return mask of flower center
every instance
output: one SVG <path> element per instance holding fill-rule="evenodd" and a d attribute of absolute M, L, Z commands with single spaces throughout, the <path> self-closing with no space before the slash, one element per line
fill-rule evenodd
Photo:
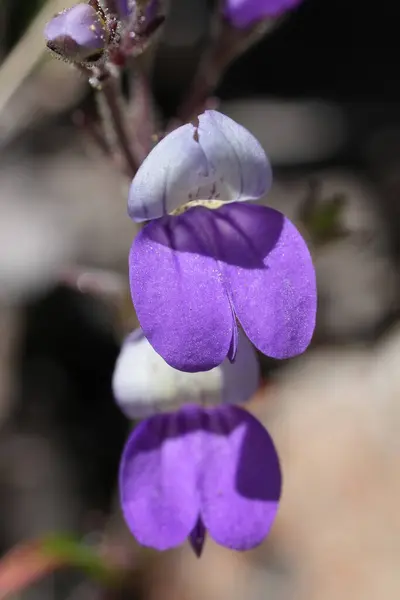
<path fill-rule="evenodd" d="M 173 216 L 177 216 L 182 214 L 191 208 L 195 206 L 203 206 L 208 209 L 213 210 L 217 209 L 226 203 L 223 201 L 211 199 L 207 200 L 198 200 L 196 199 L 182 205 L 170 213 Z"/>

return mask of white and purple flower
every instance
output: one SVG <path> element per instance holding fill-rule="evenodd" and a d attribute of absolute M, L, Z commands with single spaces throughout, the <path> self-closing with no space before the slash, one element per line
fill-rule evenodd
<path fill-rule="evenodd" d="M 236 353 L 239 323 L 252 343 L 263 353 L 273 358 L 284 359 L 302 353 L 309 344 L 315 327 L 316 305 L 316 285 L 314 268 L 305 242 L 293 224 L 281 213 L 268 207 L 241 202 L 258 199 L 269 190 L 272 180 L 270 165 L 260 144 L 247 130 L 219 112 L 207 111 L 199 116 L 197 125 L 187 124 L 172 132 L 156 145 L 142 164 L 131 184 L 127 211 L 134 221 L 150 221 L 134 240 L 129 257 L 130 286 L 133 301 L 143 332 L 156 351 L 174 368 L 190 372 L 209 370 L 218 365 L 227 357 L 233 361 Z"/>
<path fill-rule="evenodd" d="M 181 373 L 168 366 L 155 352 L 140 330 L 130 336 L 123 346 L 115 369 L 113 387 L 117 402 L 128 417 L 148 416 L 131 433 L 124 449 L 120 467 L 120 496 L 124 517 L 131 532 L 142 545 L 164 550 L 178 546 L 188 538 L 196 554 L 200 556 L 207 531 L 217 543 L 234 550 L 248 550 L 260 544 L 267 535 L 277 514 L 281 489 L 281 472 L 278 458 L 272 439 L 258 420 L 241 408 L 228 402 L 243 402 L 253 395 L 259 383 L 259 368 L 254 350 L 242 333 L 239 338 L 237 360 L 233 365 L 227 361 L 212 371 L 201 373 Z M 153 413 L 183 402 L 196 402 L 202 405 L 186 404 L 175 412 Z"/>

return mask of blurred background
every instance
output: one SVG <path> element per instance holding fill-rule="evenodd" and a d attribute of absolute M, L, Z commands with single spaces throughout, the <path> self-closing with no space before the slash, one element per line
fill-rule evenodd
<path fill-rule="evenodd" d="M 251 130 L 263 144 L 273 165 L 276 180 L 266 202 L 293 218 L 308 240 L 316 264 L 319 292 L 318 326 L 312 346 L 303 357 L 279 363 L 260 357 L 265 384 L 249 405 L 273 435 L 282 461 L 284 488 L 280 512 L 269 539 L 257 550 L 241 555 L 208 542 L 200 562 L 187 546 L 161 555 L 138 547 L 120 517 L 115 486 L 119 458 L 130 425 L 113 404 L 111 378 L 123 335 L 136 325 L 127 285 L 127 253 L 136 231 L 125 210 L 129 182 L 89 139 L 82 124 L 82 106 L 90 111 L 94 100 L 85 79 L 44 50 L 42 24 L 69 1 L 0 0 L 0 554 L 0 597 L 33 600 L 123 599 L 158 600 L 396 600 L 400 597 L 400 331 L 399 322 L 400 194 L 400 93 L 398 28 L 400 5 L 393 0 L 367 6 L 362 0 L 307 0 L 274 30 L 231 65 L 216 91 L 221 110 Z M 169 15 L 155 49 L 151 49 L 152 86 L 162 118 L 170 118 L 190 82 L 207 39 L 212 3 L 205 0 L 171 0 Z M 38 540 L 55 535 L 46 558 L 38 550 Z M 114 563 L 125 577 L 108 572 Z"/>

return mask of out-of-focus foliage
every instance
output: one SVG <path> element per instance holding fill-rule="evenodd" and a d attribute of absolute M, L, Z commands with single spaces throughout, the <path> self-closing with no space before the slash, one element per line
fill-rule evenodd
<path fill-rule="evenodd" d="M 342 215 L 346 202 L 346 198 L 344 194 L 338 193 L 321 201 L 320 192 L 320 186 L 317 182 L 311 181 L 309 193 L 302 203 L 300 209 L 298 217 L 300 221 L 308 232 L 314 244 L 318 246 L 343 237 L 346 233 L 342 221 Z"/>
<path fill-rule="evenodd" d="M 12 549 L 0 562 L 0 599 L 11 597 L 16 593 L 31 585 L 38 580 L 61 568 L 73 568 L 82 571 L 88 578 L 96 581 L 108 587 L 118 587 L 123 579 L 124 574 L 122 570 L 111 564 L 109 560 L 102 556 L 94 547 L 84 543 L 68 534 L 54 534 L 44 538 L 24 543 Z"/>

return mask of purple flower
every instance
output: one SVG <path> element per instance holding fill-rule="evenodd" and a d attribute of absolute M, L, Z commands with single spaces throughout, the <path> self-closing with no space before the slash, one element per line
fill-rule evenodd
<path fill-rule="evenodd" d="M 212 369 L 226 358 L 234 359 L 237 343 L 237 320 L 253 344 L 267 356 L 282 359 L 297 355 L 307 348 L 314 330 L 316 310 L 316 286 L 314 269 L 306 244 L 292 223 L 282 214 L 270 208 L 240 202 L 261 197 L 271 186 L 271 170 L 264 152 L 258 142 L 249 132 L 229 118 L 215 111 L 207 111 L 199 117 L 199 125 L 186 124 L 168 135 L 155 147 L 142 164 L 131 185 L 128 204 L 129 215 L 136 221 L 152 219 L 134 239 L 129 258 L 131 294 L 140 324 L 145 335 L 156 351 L 174 368 L 190 372 Z M 188 203 L 186 211 L 178 215 L 167 214 Z"/>
<path fill-rule="evenodd" d="M 281 490 L 281 475 L 278 456 L 271 438 L 262 425 L 246 411 L 235 406 L 224 405 L 213 409 L 187 406 L 175 413 L 159 414 L 140 423 L 130 436 L 124 450 L 120 468 L 120 495 L 124 517 L 131 532 L 142 545 L 164 550 L 178 546 L 188 537 L 197 555 L 201 554 L 206 530 L 217 543 L 234 550 L 248 550 L 260 544 L 268 533 L 276 516 Z"/>
<path fill-rule="evenodd" d="M 131 531 L 141 544 L 163 550 L 179 545 L 188 537 L 196 554 L 200 556 L 205 539 L 206 527 L 217 542 L 232 549 L 245 550 L 258 545 L 268 533 L 277 512 L 281 486 L 281 475 L 278 457 L 270 436 L 256 419 L 243 410 L 230 404 L 245 401 L 253 395 L 259 385 L 259 368 L 255 351 L 240 329 L 238 333 L 237 357 L 233 365 L 226 360 L 220 366 L 206 372 L 188 373 L 177 371 L 165 363 L 138 329 L 129 336 L 122 347 L 113 375 L 113 391 L 118 404 L 129 418 L 150 417 L 140 423 L 130 436 L 124 450 L 120 467 L 120 495 L 124 516 Z M 153 414 L 183 403 L 187 405 L 175 413 Z M 216 409 L 204 408 L 211 403 L 221 405 Z M 200 407 L 186 404 L 194 402 L 204 405 Z"/>
<path fill-rule="evenodd" d="M 77 4 L 61 12 L 48 22 L 44 30 L 44 34 L 49 48 L 64 58 L 74 62 L 79 62 L 94 61 L 99 59 L 106 47 L 109 37 L 106 24 L 102 17 L 90 4 Z"/>
<path fill-rule="evenodd" d="M 187 373 L 176 370 L 170 366 L 157 354 L 143 334 L 138 328 L 124 342 L 114 370 L 112 385 L 115 399 L 122 411 L 128 418 L 135 419 L 147 417 L 163 410 L 170 410 L 188 403 L 208 404 L 232 403 L 240 403 L 249 399 L 258 389 L 260 378 L 259 365 L 254 348 L 240 329 L 236 358 L 233 364 L 226 359 L 222 364 L 207 372 Z"/>
<path fill-rule="evenodd" d="M 269 17 L 277 17 L 300 4 L 301 0 L 225 0 L 224 9 L 224 15 L 233 26 L 239 29 L 245 28 L 250 26 L 256 22 Z"/>

